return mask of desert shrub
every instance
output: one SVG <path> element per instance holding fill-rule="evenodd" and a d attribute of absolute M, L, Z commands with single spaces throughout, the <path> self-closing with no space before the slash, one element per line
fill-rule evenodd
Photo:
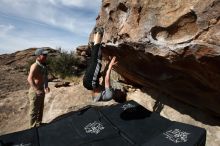
<path fill-rule="evenodd" d="M 74 52 L 69 53 L 67 52 L 62 52 L 59 56 L 52 58 L 53 57 L 48 57 L 48 61 L 47 61 L 49 69 L 49 71 L 50 71 L 56 75 L 57 75 L 62 78 L 70 77 L 73 76 L 80 75 L 81 71 L 80 67 L 79 69 L 80 63 L 80 61 L 79 60 L 74 53 Z"/>
<path fill-rule="evenodd" d="M 85 69 L 85 65 L 82 64 L 80 60 L 75 54 L 74 52 L 69 53 L 67 52 L 63 52 L 58 55 L 52 56 L 48 55 L 47 61 L 48 73 L 54 77 L 59 77 L 64 79 L 65 78 L 69 78 L 77 76 L 80 76 L 84 70 Z M 25 66 L 25 69 L 28 75 L 29 69 L 30 71 L 30 66 L 35 62 L 36 58 L 32 58 L 31 60 L 28 60 Z"/>

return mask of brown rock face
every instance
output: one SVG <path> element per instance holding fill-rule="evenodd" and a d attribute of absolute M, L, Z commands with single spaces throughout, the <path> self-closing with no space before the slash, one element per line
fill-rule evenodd
<path fill-rule="evenodd" d="M 220 0 L 214 0 L 140 0 L 103 0 L 101 9 L 96 26 L 103 26 L 105 30 L 103 40 L 106 44 L 104 51 L 104 55 L 115 55 L 118 59 L 118 66 L 115 70 L 129 81 L 137 85 L 144 86 L 150 86 L 163 91 L 176 98 L 184 102 L 206 110 L 219 117 L 220 115 L 220 27 Z"/>
<path fill-rule="evenodd" d="M 36 56 L 34 56 L 34 51 L 35 53 L 36 48 L 30 48 L 25 50 L 14 52 L 16 53 L 8 54 L 4 54 L 0 55 L 0 65 L 10 65 L 14 67 L 20 68 L 24 68 L 28 63 L 28 62 L 36 59 Z M 44 47 L 48 52 L 49 50 L 49 56 L 54 57 L 59 55 L 60 53 L 58 51 L 48 47 Z"/>

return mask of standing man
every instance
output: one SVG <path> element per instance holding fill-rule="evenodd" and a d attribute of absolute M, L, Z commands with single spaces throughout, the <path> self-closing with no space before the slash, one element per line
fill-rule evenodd
<path fill-rule="evenodd" d="M 30 127 L 33 127 L 40 126 L 40 125 L 42 121 L 44 105 L 44 101 L 45 93 L 49 93 L 50 91 L 49 87 L 48 86 L 48 74 L 46 65 L 45 65 L 47 57 L 48 51 L 47 51 L 43 48 L 38 48 L 35 52 L 35 56 L 37 56 L 36 61 L 36 62 L 31 65 L 29 74 L 27 79 L 30 85 L 29 94 L 28 93 L 30 104 Z"/>

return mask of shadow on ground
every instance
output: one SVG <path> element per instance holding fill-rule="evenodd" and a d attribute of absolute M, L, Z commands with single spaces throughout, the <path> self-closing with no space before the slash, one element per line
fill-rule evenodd
<path fill-rule="evenodd" d="M 203 123 L 204 124 L 212 126 L 220 126 L 220 118 L 218 117 L 213 116 L 209 113 L 201 109 L 196 108 L 188 104 L 185 104 L 181 101 L 180 101 L 173 97 L 165 93 L 155 89 L 151 88 L 143 88 L 141 91 L 151 96 L 155 101 L 155 103 L 153 107 L 153 111 L 156 112 L 161 113 L 165 105 L 169 106 L 176 110 L 182 114 L 184 115 L 188 115 L 197 121 L 199 121 Z"/>

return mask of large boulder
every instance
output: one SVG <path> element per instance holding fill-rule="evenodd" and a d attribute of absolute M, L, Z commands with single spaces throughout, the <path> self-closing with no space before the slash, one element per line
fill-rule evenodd
<path fill-rule="evenodd" d="M 103 41 L 106 45 L 103 49 L 105 55 L 113 55 L 117 56 L 118 64 L 116 71 L 132 84 L 137 85 L 141 87 L 150 86 L 166 93 L 177 99 L 209 112 L 216 116 L 220 117 L 220 28 L 220 0 L 129 0 L 103 0 L 101 9 L 97 21 L 96 26 L 103 26 L 105 30 Z"/>

